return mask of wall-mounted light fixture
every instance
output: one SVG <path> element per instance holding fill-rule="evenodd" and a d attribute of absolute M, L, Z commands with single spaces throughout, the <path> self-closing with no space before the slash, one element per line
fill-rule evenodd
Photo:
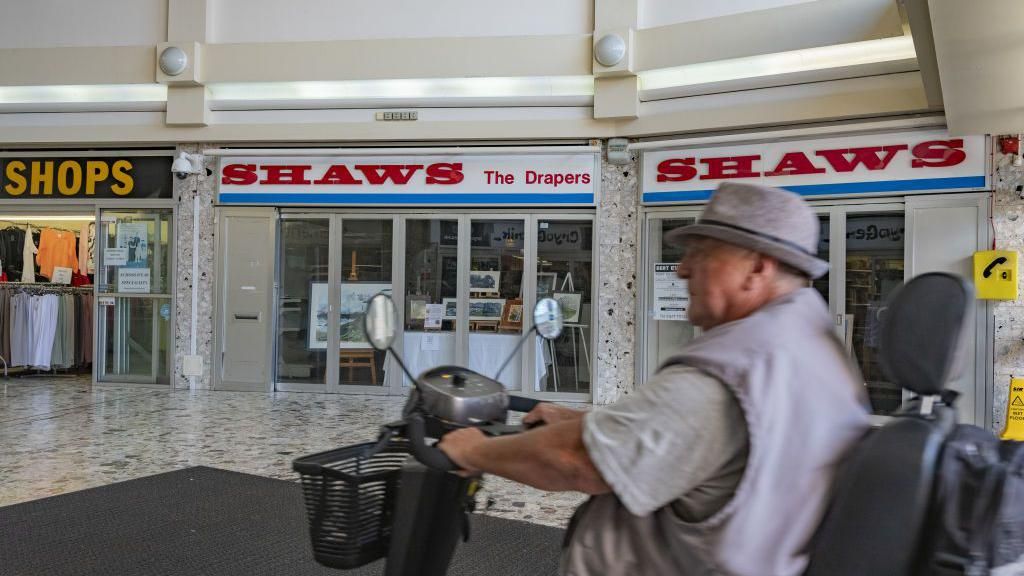
<path fill-rule="evenodd" d="M 594 57 L 602 66 L 611 67 L 620 63 L 626 54 L 626 44 L 623 38 L 617 34 L 609 33 L 600 38 L 594 47 Z"/>
<path fill-rule="evenodd" d="M 159 66 L 161 71 L 168 76 L 176 76 L 181 74 L 188 66 L 188 56 L 182 49 L 176 46 L 169 46 L 162 51 L 159 57 Z"/>

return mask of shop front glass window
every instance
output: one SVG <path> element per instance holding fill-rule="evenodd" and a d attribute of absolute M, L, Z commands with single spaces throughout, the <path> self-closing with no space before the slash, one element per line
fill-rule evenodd
<path fill-rule="evenodd" d="M 97 380 L 102 381 L 150 383 L 168 383 L 170 376 L 170 359 L 172 305 L 170 268 L 172 247 L 172 209 L 155 209 L 142 211 L 101 211 L 97 277 L 99 302 L 98 318 L 99 330 Z"/>
<path fill-rule="evenodd" d="M 365 385 L 380 386 L 384 385 L 386 352 L 373 350 L 366 338 L 363 327 L 366 308 L 369 300 L 378 293 L 392 295 L 392 261 L 393 221 L 389 219 L 376 219 L 358 220 L 345 218 L 342 222 L 341 257 L 342 261 L 339 316 L 339 385 Z"/>
<path fill-rule="evenodd" d="M 456 332 L 458 283 L 458 219 L 406 219 L 405 224 L 405 260 L 404 361 L 413 374 L 444 364 L 454 364 L 456 357 Z"/>
<path fill-rule="evenodd" d="M 326 384 L 328 333 L 328 283 L 330 220 L 326 218 L 289 218 L 280 221 L 280 281 L 278 309 L 277 381 L 283 383 Z"/>
<path fill-rule="evenodd" d="M 475 220 L 471 221 L 471 254 L 469 278 L 469 349 L 467 358 L 470 368 L 493 377 L 499 368 L 515 351 L 523 330 L 523 289 L 525 220 Z M 521 389 L 521 349 L 510 362 L 501 375 L 501 381 L 508 389 Z"/>
<path fill-rule="evenodd" d="M 695 337 L 695 328 L 688 320 L 687 308 L 689 304 L 685 281 L 677 280 L 675 270 L 684 253 L 685 245 L 671 245 L 665 241 L 665 236 L 670 230 L 695 223 L 693 218 L 673 218 L 669 219 L 654 219 L 650 221 L 648 237 L 652 239 L 648 268 L 650 277 L 646 283 L 648 307 L 647 313 L 648 325 L 647 371 L 648 377 L 654 374 L 664 361 L 678 352 L 681 347 Z"/>
<path fill-rule="evenodd" d="M 904 216 L 899 214 L 848 215 L 846 234 L 846 342 L 860 368 L 867 387 L 873 410 L 877 414 L 889 414 L 899 408 L 902 402 L 902 392 L 900 386 L 889 381 L 883 373 L 879 359 L 880 329 L 887 299 L 904 280 Z"/>
<path fill-rule="evenodd" d="M 565 317 L 565 328 L 560 338 L 544 343 L 537 357 L 537 390 L 543 392 L 589 393 L 591 389 L 593 363 L 591 344 L 591 332 L 594 320 L 592 309 L 594 298 L 592 290 L 593 258 L 593 222 L 588 220 L 538 220 L 537 257 L 537 298 L 553 297 L 560 303 Z"/>
<path fill-rule="evenodd" d="M 830 235 L 829 215 L 819 215 L 820 228 L 817 255 L 818 258 L 827 262 L 830 261 Z M 830 300 L 829 293 L 829 278 L 830 274 L 826 272 L 826 274 L 812 282 L 812 286 L 819 292 L 827 304 Z"/>

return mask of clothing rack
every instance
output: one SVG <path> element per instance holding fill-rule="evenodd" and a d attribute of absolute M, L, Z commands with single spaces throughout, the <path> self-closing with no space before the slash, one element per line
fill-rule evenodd
<path fill-rule="evenodd" d="M 89 353 L 74 347 L 67 347 L 83 333 L 77 329 L 81 316 L 65 316 L 64 312 L 70 312 L 69 308 L 65 307 L 53 317 L 53 322 L 57 322 L 58 317 L 68 318 L 64 322 L 73 322 L 70 328 L 58 328 L 56 336 L 63 344 L 59 346 L 60 354 L 54 352 L 56 358 L 61 358 L 60 362 L 47 369 L 38 366 L 18 364 L 10 366 L 18 358 L 8 358 L 5 353 L 0 354 L 0 363 L 5 378 L 10 377 L 8 366 L 16 371 L 14 375 L 20 377 L 45 376 L 58 376 L 58 370 L 67 376 L 79 375 L 95 355 L 91 338 L 87 336 L 89 344 Z M 84 305 L 80 298 L 92 298 L 95 285 L 76 286 L 43 282 L 0 282 L 0 292 L 4 293 L 4 299 L 9 294 L 20 294 L 33 297 L 47 295 L 58 297 L 72 295 L 81 295 L 73 300 Z M 87 322 L 92 323 L 92 312 L 89 312 L 90 318 Z M 91 304 L 82 310 L 91 310 Z M 6 316 L 4 322 L 5 326 L 9 320 Z M 57 324 L 57 326 L 67 326 L 67 324 Z M 68 300 L 63 306 L 69 306 Z"/>
<path fill-rule="evenodd" d="M 40 230 L 47 228 L 77 234 L 81 231 L 77 230 L 48 225 L 44 226 L 39 226 L 31 222 L 33 221 L 20 221 L 22 222 L 0 219 L 0 222 L 4 223 L 11 224 L 17 227 L 22 227 L 31 225 L 33 227 Z M 44 219 L 39 221 L 45 221 Z"/>
<path fill-rule="evenodd" d="M 33 282 L 35 283 L 7 281 L 9 282 L 0 282 L 0 288 L 11 288 L 22 289 L 30 291 L 35 289 L 52 292 L 61 291 L 93 291 L 94 285 L 75 286 L 63 284 L 57 284 L 45 282 Z"/>

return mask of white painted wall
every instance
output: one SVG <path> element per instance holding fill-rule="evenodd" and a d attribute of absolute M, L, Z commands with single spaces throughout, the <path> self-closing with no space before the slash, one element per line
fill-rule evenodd
<path fill-rule="evenodd" d="M 0 14 L 0 48 L 40 48 L 44 47 L 153 45 L 166 41 L 167 27 L 167 0 L 8 0 L 3 2 Z"/>
<path fill-rule="evenodd" d="M 819 0 L 716 0 L 712 1 L 704 0 L 640 0 L 639 28 L 649 28 L 712 18 L 791 5 L 813 2 Z"/>
<path fill-rule="evenodd" d="M 497 2 L 477 0 L 294 0 L 209 0 L 212 4 L 212 43 L 287 42 L 357 39 L 590 34 L 593 29 L 593 0 L 517 0 L 513 2 Z"/>

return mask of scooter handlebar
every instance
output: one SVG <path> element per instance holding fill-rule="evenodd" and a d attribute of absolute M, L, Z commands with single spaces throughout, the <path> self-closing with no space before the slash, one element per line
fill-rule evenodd
<path fill-rule="evenodd" d="M 453 471 L 459 469 L 456 465 L 444 452 L 437 448 L 427 444 L 425 433 L 425 423 L 422 416 L 418 414 L 414 414 L 407 417 L 406 422 L 407 432 L 412 455 L 420 462 L 430 468 L 441 471 Z"/>
<path fill-rule="evenodd" d="M 533 410 L 541 401 L 535 399 L 512 395 L 509 396 L 508 410 L 518 412 L 527 413 Z"/>

